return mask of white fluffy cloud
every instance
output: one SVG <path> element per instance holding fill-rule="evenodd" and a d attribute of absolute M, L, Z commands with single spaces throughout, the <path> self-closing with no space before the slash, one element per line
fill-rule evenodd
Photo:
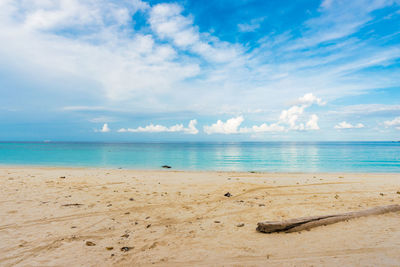
<path fill-rule="evenodd" d="M 283 110 L 279 118 L 279 123 L 283 124 L 287 124 L 291 130 L 319 130 L 318 121 L 318 116 L 315 114 L 311 115 L 308 122 L 305 124 L 302 122 L 298 123 L 299 119 L 303 114 L 306 108 L 307 108 L 314 104 L 320 105 L 325 105 L 326 102 L 322 101 L 322 99 L 318 98 L 311 93 L 308 93 L 298 99 L 297 102 L 300 105 L 295 105 L 286 110 Z"/>
<path fill-rule="evenodd" d="M 334 126 L 335 129 L 358 129 L 366 127 L 361 123 L 356 124 L 352 125 L 352 124 L 345 122 L 347 121 L 343 121 Z"/>
<path fill-rule="evenodd" d="M 297 126 L 297 121 L 300 115 L 302 115 L 304 111 L 305 107 L 306 106 L 292 106 L 291 108 L 282 111 L 280 116 L 279 118 L 279 122 L 284 124 L 288 124 L 290 129 L 297 130 L 303 130 L 304 128 L 304 124 L 298 124 Z"/>
<path fill-rule="evenodd" d="M 184 132 L 188 134 L 197 134 L 199 132 L 197 128 L 196 129 L 197 120 L 191 120 L 189 123 L 188 127 L 186 128 L 184 128 Z"/>
<path fill-rule="evenodd" d="M 384 125 L 387 127 L 394 127 L 399 130 L 400 130 L 400 117 L 397 117 L 392 120 L 386 121 L 385 120 Z"/>
<path fill-rule="evenodd" d="M 184 127 L 183 124 L 178 124 L 168 127 L 161 125 L 155 125 L 151 124 L 144 127 L 140 127 L 132 129 L 133 128 L 122 128 L 117 131 L 122 133 L 126 132 L 139 133 L 151 133 L 172 132 L 182 132 L 188 134 L 196 134 L 198 133 L 198 129 L 196 128 L 197 120 L 191 120 L 189 123 L 188 127 Z"/>
<path fill-rule="evenodd" d="M 220 120 L 210 126 L 204 126 L 204 132 L 208 134 L 212 134 L 216 133 L 223 134 L 234 134 L 239 133 L 239 127 L 244 120 L 245 119 L 241 116 L 237 116 L 239 117 L 228 119 L 225 123 Z"/>
<path fill-rule="evenodd" d="M 326 104 L 326 102 L 324 101 L 322 101 L 322 99 L 317 97 L 311 93 L 308 93 L 303 96 L 299 98 L 297 102 L 300 104 L 304 105 L 309 106 L 313 104 L 316 104 L 321 106 Z"/>
<path fill-rule="evenodd" d="M 100 130 L 96 129 L 95 128 L 95 132 L 99 132 L 104 133 L 110 132 L 111 130 L 106 122 Z"/>
<path fill-rule="evenodd" d="M 306 124 L 306 129 L 313 130 L 319 130 L 320 128 L 318 124 L 318 120 L 319 120 L 318 116 L 316 114 L 312 114 Z"/>
<path fill-rule="evenodd" d="M 295 105 L 286 110 L 283 110 L 280 115 L 278 122 L 270 124 L 264 123 L 260 125 L 255 125 L 251 127 L 245 127 L 239 128 L 241 124 L 244 120 L 243 116 L 232 118 L 224 122 L 220 120 L 210 126 L 204 126 L 204 130 L 207 134 L 220 133 L 225 134 L 248 133 L 278 132 L 286 131 L 284 124 L 288 126 L 287 130 L 319 130 L 320 128 L 318 124 L 319 117 L 315 114 L 313 114 L 309 117 L 308 121 L 300 122 L 299 121 L 303 115 L 305 109 L 314 104 L 322 105 L 326 104 L 319 98 L 315 97 L 311 92 L 301 97 L 296 101 L 302 105 Z"/>

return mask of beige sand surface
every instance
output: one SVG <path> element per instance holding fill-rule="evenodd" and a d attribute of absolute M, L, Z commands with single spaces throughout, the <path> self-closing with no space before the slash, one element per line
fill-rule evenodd
<path fill-rule="evenodd" d="M 298 233 L 261 234 L 255 231 L 257 221 L 278 220 L 303 216 L 327 214 L 359 210 L 379 205 L 400 204 L 400 174 L 288 174 L 260 173 L 150 171 L 89 169 L 0 167 L 0 266 L 210 266 L 400 266 L 400 212 L 351 220 Z M 131 247 L 129 251 L 121 251 L 121 247 Z M 87 241 L 93 242 L 95 246 L 86 246 Z M 228 198 L 223 195 L 228 192 L 233 196 Z M 83 205 L 62 206 L 76 203 Z M 243 223 L 243 227 L 236 226 Z"/>

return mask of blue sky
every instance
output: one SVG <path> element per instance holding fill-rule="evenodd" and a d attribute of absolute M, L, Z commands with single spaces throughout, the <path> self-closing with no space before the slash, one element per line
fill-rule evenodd
<path fill-rule="evenodd" d="M 0 4 L 0 140 L 31 141 L 213 141 L 338 140 L 400 140 L 400 0 L 365 0 L 283 1 L 217 0 L 213 1 L 67 0 L 2 0 Z"/>

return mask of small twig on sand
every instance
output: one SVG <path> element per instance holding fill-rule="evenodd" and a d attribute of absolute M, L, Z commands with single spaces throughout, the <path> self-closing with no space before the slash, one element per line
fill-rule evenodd
<path fill-rule="evenodd" d="M 67 204 L 61 205 L 65 207 L 74 206 L 80 206 L 85 204 L 75 203 L 71 203 L 73 204 Z"/>

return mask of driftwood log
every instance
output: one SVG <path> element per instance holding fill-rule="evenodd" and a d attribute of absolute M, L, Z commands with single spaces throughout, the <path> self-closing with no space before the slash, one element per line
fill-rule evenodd
<path fill-rule="evenodd" d="M 381 206 L 359 211 L 344 213 L 340 214 L 319 216 L 303 217 L 281 221 L 266 221 L 258 223 L 257 231 L 265 233 L 284 232 L 288 233 L 292 232 L 296 232 L 304 230 L 308 230 L 315 227 L 319 226 L 332 224 L 337 222 L 344 221 L 355 218 L 373 215 L 378 215 L 390 212 L 395 212 L 400 211 L 400 205 L 390 205 L 386 206 Z"/>

